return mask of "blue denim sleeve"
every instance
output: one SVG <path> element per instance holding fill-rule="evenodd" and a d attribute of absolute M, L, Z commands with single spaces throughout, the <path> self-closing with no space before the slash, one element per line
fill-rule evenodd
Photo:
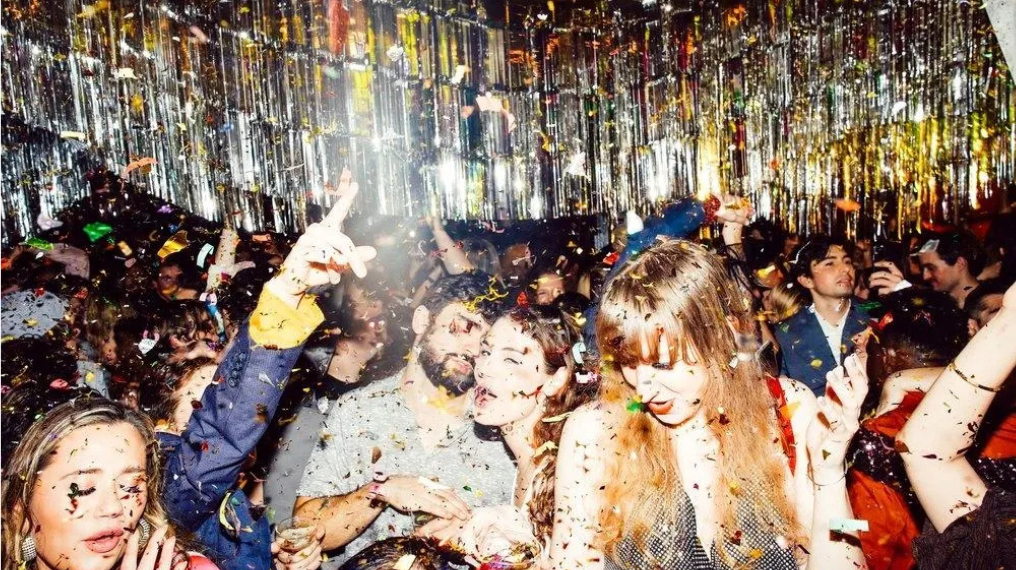
<path fill-rule="evenodd" d="M 779 369 L 778 374 L 782 376 L 793 377 L 789 374 L 787 362 L 789 351 L 793 350 L 792 341 L 790 336 L 787 332 L 790 326 L 784 321 L 776 324 L 773 328 L 773 334 L 780 348 L 778 355 L 778 359 Z"/>
<path fill-rule="evenodd" d="M 660 216 L 647 219 L 642 230 L 629 236 L 627 245 L 613 266 L 612 273 L 620 268 L 626 261 L 654 243 L 657 237 L 662 235 L 674 238 L 684 238 L 700 227 L 705 219 L 705 211 L 702 203 L 695 198 L 689 197 L 677 201 L 665 207 Z"/>
<path fill-rule="evenodd" d="M 302 350 L 302 346 L 282 350 L 254 345 L 246 323 L 216 371 L 215 381 L 203 394 L 200 408 L 195 410 L 178 445 L 166 451 L 164 499 L 171 518 L 193 532 L 215 512 L 226 493 L 235 486 L 243 465 L 265 432 L 277 409 L 289 375 Z"/>

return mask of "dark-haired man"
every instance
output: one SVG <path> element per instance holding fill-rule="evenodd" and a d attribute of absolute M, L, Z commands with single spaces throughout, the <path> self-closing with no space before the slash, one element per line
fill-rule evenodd
<path fill-rule="evenodd" d="M 923 278 L 931 288 L 937 291 L 948 293 L 957 303 L 963 309 L 967 295 L 979 284 L 976 277 L 984 269 L 986 257 L 982 247 L 974 235 L 964 232 L 956 232 L 927 240 L 918 251 L 918 256 Z"/>
<path fill-rule="evenodd" d="M 998 312 L 1001 308 L 1004 295 L 1012 283 L 999 278 L 982 281 L 966 298 L 964 308 L 969 318 L 969 330 L 972 335 L 985 326 Z"/>
<path fill-rule="evenodd" d="M 483 334 L 489 328 L 495 308 L 489 300 L 489 281 L 474 274 L 461 274 L 440 280 L 413 314 L 412 327 L 417 336 L 412 357 L 405 370 L 345 394 L 336 401 L 302 478 L 294 511 L 296 515 L 319 519 L 326 529 L 325 550 L 346 546 L 345 552 L 332 558 L 326 566 L 336 565 L 377 540 L 413 532 L 414 514 L 446 520 L 468 518 L 470 507 L 510 503 L 514 468 L 502 443 L 478 439 L 469 418 L 474 364 Z"/>
<path fill-rule="evenodd" d="M 781 350 L 781 373 L 806 384 L 819 396 L 824 392 L 826 373 L 840 365 L 844 357 L 854 351 L 853 337 L 865 329 L 868 321 L 868 314 L 852 297 L 854 286 L 855 270 L 848 246 L 844 242 L 828 237 L 820 236 L 810 240 L 799 249 L 793 260 L 793 269 L 796 276 L 796 283 L 810 292 L 813 304 L 776 325 L 775 334 Z"/>

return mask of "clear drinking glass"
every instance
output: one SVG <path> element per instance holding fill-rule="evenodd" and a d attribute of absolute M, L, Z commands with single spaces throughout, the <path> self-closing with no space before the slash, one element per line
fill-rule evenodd
<path fill-rule="evenodd" d="M 483 560 L 478 570 L 526 570 L 535 568 L 540 558 L 542 549 L 538 543 L 516 543 L 509 549 L 499 554 Z"/>
<path fill-rule="evenodd" d="M 276 523 L 275 528 L 275 535 L 279 542 L 282 549 L 288 552 L 294 553 L 304 549 L 312 544 L 317 525 L 315 520 L 304 517 L 295 516 Z"/>

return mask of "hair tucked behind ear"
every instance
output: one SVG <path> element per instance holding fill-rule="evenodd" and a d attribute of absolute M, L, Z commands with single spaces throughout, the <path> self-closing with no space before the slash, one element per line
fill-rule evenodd
<path fill-rule="evenodd" d="M 583 366 L 577 365 L 572 348 L 581 341 L 581 334 L 573 319 L 557 308 L 546 306 L 515 307 L 505 315 L 520 325 L 525 333 L 535 340 L 543 351 L 545 368 L 549 374 L 558 374 L 564 368 L 568 377 L 565 385 L 556 394 L 547 396 L 544 405 L 544 419 L 534 427 L 533 443 L 542 454 L 534 460 L 541 465 L 533 484 L 533 495 L 529 505 L 530 515 L 537 537 L 549 541 L 552 532 L 555 513 L 554 497 L 557 448 L 565 425 L 562 416 L 593 400 L 597 394 L 598 386 L 594 376 L 584 373 L 588 363 Z"/>

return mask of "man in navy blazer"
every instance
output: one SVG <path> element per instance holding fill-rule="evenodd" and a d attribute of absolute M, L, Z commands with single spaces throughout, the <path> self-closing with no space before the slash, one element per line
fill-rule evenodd
<path fill-rule="evenodd" d="M 793 261 L 796 284 L 808 289 L 813 303 L 775 326 L 775 334 L 781 353 L 780 373 L 806 384 L 817 396 L 824 393 L 826 373 L 840 365 L 845 357 L 854 351 L 853 337 L 868 327 L 869 314 L 853 296 L 855 270 L 847 242 L 834 238 L 819 236 L 810 240 L 799 249 Z"/>

